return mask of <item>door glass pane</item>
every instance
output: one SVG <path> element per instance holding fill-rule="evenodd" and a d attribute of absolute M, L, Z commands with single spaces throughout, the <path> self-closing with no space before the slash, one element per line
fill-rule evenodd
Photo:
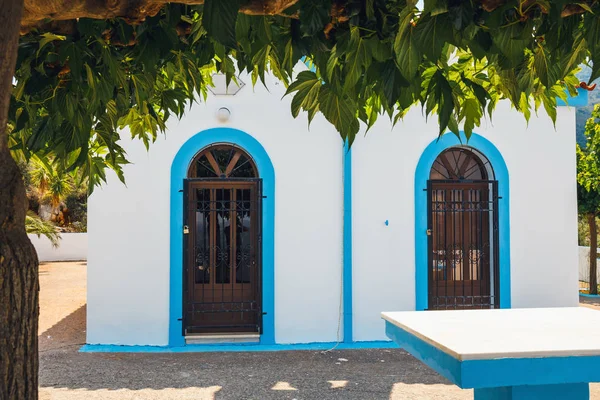
<path fill-rule="evenodd" d="M 216 221 L 217 227 L 215 249 L 215 282 L 221 284 L 226 283 L 230 283 L 230 274 L 231 270 L 230 265 L 230 244 L 231 206 L 231 189 L 215 189 L 215 197 Z"/>
<path fill-rule="evenodd" d="M 229 164 L 235 153 L 236 150 L 233 146 L 228 148 L 217 148 L 212 150 L 212 153 L 222 173 L 224 172 Z"/>
<path fill-rule="evenodd" d="M 195 235 L 195 283 L 210 283 L 210 273 L 209 271 L 210 259 L 210 194 L 208 189 L 196 189 Z"/>
<path fill-rule="evenodd" d="M 252 250 L 252 235 L 253 229 L 251 217 L 252 208 L 251 195 L 251 189 L 237 189 L 236 196 L 236 216 L 237 220 L 236 229 L 236 283 L 251 283 Z"/>
<path fill-rule="evenodd" d="M 198 157 L 196 161 L 196 166 L 195 177 L 201 178 L 216 177 L 217 175 L 210 163 L 207 159 L 206 155 L 201 155 L 203 156 Z"/>
<path fill-rule="evenodd" d="M 252 177 L 256 176 L 256 172 L 255 172 L 253 164 L 247 156 L 242 154 L 239 159 L 231 173 L 230 176 L 239 178 L 244 177 Z"/>

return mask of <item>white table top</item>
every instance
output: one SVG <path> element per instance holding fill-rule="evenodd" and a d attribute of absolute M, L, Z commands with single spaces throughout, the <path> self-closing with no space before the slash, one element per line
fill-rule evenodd
<path fill-rule="evenodd" d="M 381 314 L 384 319 L 459 360 L 493 359 L 498 358 L 525 358 L 583 356 L 600 356 L 600 312 L 584 307 L 563 308 L 511 309 L 485 310 L 413 311 L 405 312 L 386 312 Z"/>

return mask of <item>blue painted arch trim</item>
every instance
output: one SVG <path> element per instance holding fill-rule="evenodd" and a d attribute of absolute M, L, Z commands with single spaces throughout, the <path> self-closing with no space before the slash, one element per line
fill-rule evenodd
<path fill-rule="evenodd" d="M 460 137 L 448 132 L 432 142 L 426 147 L 419 160 L 415 174 L 415 278 L 416 310 L 425 310 L 428 306 L 428 247 L 426 231 L 427 227 L 427 196 L 426 189 L 432 165 L 439 154 L 447 148 L 460 145 L 467 145 L 481 152 L 491 163 L 498 185 L 498 192 L 500 199 L 498 204 L 499 220 L 499 274 L 500 308 L 511 308 L 510 254 L 509 173 L 504 159 L 499 151 L 490 141 L 475 133 L 468 140 L 462 131 Z"/>
<path fill-rule="evenodd" d="M 275 173 L 271 160 L 263 147 L 254 137 L 240 130 L 229 128 L 213 128 L 198 133 L 185 142 L 176 154 L 171 167 L 170 208 L 170 280 L 169 347 L 180 347 L 185 345 L 185 340 L 182 334 L 183 292 L 183 182 L 187 175 L 188 167 L 195 154 L 206 146 L 216 143 L 233 143 L 247 151 L 254 160 L 258 170 L 259 176 L 263 181 L 262 250 L 262 292 L 263 316 L 263 333 L 260 338 L 260 344 L 270 345 L 275 343 L 274 300 L 274 223 L 275 201 Z"/>

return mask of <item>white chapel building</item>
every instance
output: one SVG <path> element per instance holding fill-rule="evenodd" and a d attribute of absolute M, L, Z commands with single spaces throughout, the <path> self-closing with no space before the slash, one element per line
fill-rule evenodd
<path fill-rule="evenodd" d="M 386 339 L 381 311 L 574 306 L 578 304 L 575 107 L 588 101 L 584 90 L 566 106 L 559 106 L 556 127 L 543 111 L 528 122 L 505 101 L 498 104 L 493 121 L 485 121 L 468 141 L 449 132 L 438 139 L 436 118 L 426 120 L 419 106 L 414 108 L 395 127 L 383 116 L 367 134 L 362 131 L 349 151 L 334 128 L 319 114 L 308 128 L 306 113 L 294 119 L 290 111 L 291 96 L 283 97 L 286 88 L 273 77 L 267 77 L 267 87 L 251 87 L 250 78 L 242 75 L 240 86 L 226 90 L 221 78 L 206 103 L 195 104 L 181 120 L 171 119 L 167 132 L 146 150 L 141 141 L 127 139 L 130 133 L 123 131 L 124 147 L 132 164 L 125 166 L 126 186 L 113 176 L 89 198 L 87 340 L 89 350 L 97 345 L 178 348 L 215 345 L 266 346 L 305 344 L 359 343 L 376 346 Z"/>

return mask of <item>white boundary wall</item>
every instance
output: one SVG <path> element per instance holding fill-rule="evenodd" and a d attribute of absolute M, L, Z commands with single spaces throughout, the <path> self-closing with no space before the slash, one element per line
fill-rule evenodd
<path fill-rule="evenodd" d="M 53 247 L 49 239 L 44 236 L 39 237 L 33 233 L 28 235 L 36 250 L 40 262 L 53 261 L 76 261 L 87 260 L 88 246 L 88 240 L 87 233 L 61 233 L 61 238 L 59 247 Z"/>
<path fill-rule="evenodd" d="M 585 282 L 589 282 L 589 260 L 590 248 L 585 246 L 579 246 L 579 281 Z M 597 269 L 597 281 L 600 282 L 600 269 Z M 598 254 L 600 259 L 600 248 L 598 248 Z"/>

